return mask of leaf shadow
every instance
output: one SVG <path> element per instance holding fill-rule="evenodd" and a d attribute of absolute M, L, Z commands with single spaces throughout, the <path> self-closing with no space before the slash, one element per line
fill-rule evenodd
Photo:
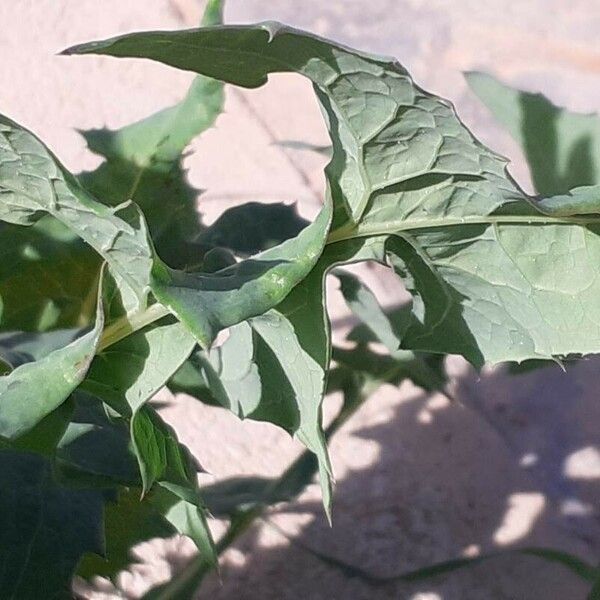
<path fill-rule="evenodd" d="M 521 546 L 544 546 L 562 549 L 595 562 L 600 551 L 600 531 L 596 514 L 564 514 L 565 501 L 578 492 L 597 507 L 600 496 L 600 478 L 570 482 L 561 469 L 568 456 L 580 447 L 599 442 L 590 424 L 585 437 L 577 438 L 576 424 L 586 417 L 596 424 L 599 408 L 589 413 L 594 391 L 589 377 L 597 367 L 597 360 L 575 365 L 570 375 L 550 367 L 512 378 L 501 370 L 478 377 L 470 370 L 458 378 L 454 394 L 460 402 L 449 402 L 440 396 L 387 387 L 366 403 L 334 441 L 332 449 L 334 463 L 344 463 L 347 471 L 336 486 L 333 529 L 328 528 L 314 489 L 309 489 L 297 502 L 274 509 L 267 517 L 284 530 L 292 542 L 264 526 L 256 526 L 235 545 L 235 551 L 224 562 L 220 582 L 213 576 L 206 581 L 198 596 L 219 599 L 354 598 L 416 598 L 419 592 L 449 600 L 463 598 L 584 599 L 588 586 L 564 568 L 529 557 L 506 556 L 462 571 L 414 584 L 395 582 L 376 585 L 334 568 L 305 550 L 311 548 L 379 577 L 388 577 L 461 555 L 466 550 L 486 551 Z M 500 398 L 511 407 L 504 410 L 513 427 L 494 427 L 490 412 Z M 588 377 L 584 394 L 578 399 L 575 416 L 565 406 Z M 521 461 L 524 451 L 539 453 L 538 467 L 532 468 Z M 533 431 L 524 431 L 518 416 L 526 414 Z M 563 435 L 547 448 L 546 441 L 562 430 Z"/>
<path fill-rule="evenodd" d="M 562 110 L 554 105 L 542 95 L 522 92 L 519 96 L 519 103 L 521 111 L 521 130 L 523 138 L 523 147 L 533 180 L 534 186 L 538 193 L 544 196 L 563 194 L 575 187 L 598 183 L 600 175 L 596 171 L 592 155 L 592 136 L 584 131 L 573 141 L 568 152 L 565 147 L 565 157 L 561 156 L 558 127 Z"/>

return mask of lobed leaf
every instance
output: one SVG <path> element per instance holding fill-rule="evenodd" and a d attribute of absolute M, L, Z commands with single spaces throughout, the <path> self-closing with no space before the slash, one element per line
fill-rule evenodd
<path fill-rule="evenodd" d="M 77 572 L 84 577 L 100 574 L 112 577 L 132 562 L 129 552 L 134 545 L 158 536 L 167 537 L 177 533 L 189 535 L 198 546 L 203 560 L 213 567 L 215 563 L 214 549 L 206 521 L 205 510 L 199 499 L 195 473 L 189 453 L 178 442 L 173 433 L 149 407 L 142 407 L 135 415 L 144 415 L 150 422 L 141 435 L 135 435 L 134 446 L 130 443 L 132 422 L 116 415 L 109 416 L 98 399 L 78 391 L 76 395 L 77 407 L 72 421 L 58 444 L 56 452 L 56 469 L 62 480 L 74 486 L 108 490 L 106 497 L 104 528 L 105 546 L 102 552 L 87 552 Z M 161 435 L 169 435 L 168 452 L 163 455 L 163 470 L 155 472 L 163 487 L 142 490 L 139 470 L 157 465 L 151 459 L 165 447 L 154 438 Z M 140 450 L 140 445 L 145 442 L 145 447 Z"/>
<path fill-rule="evenodd" d="M 194 339 L 179 322 L 152 325 L 131 335 L 103 350 L 96 357 L 82 388 L 98 397 L 128 421 L 132 447 L 140 471 L 143 495 L 148 494 L 158 483 L 165 491 L 154 490 L 151 502 L 159 501 L 159 509 L 166 520 L 182 534 L 190 535 L 197 544 L 202 555 L 212 564 L 216 563 L 215 550 L 197 483 L 195 465 L 187 449 L 179 443 L 175 433 L 147 403 L 189 356 L 196 343 Z"/>
<path fill-rule="evenodd" d="M 333 144 L 333 157 L 326 170 L 329 194 L 334 202 L 334 224 L 328 239 L 329 245 L 345 239 L 387 237 L 385 253 L 397 272 L 403 276 L 415 297 L 413 316 L 403 339 L 403 347 L 419 350 L 462 354 L 475 365 L 594 352 L 600 347 L 600 308 L 592 299 L 600 293 L 598 216 L 556 218 L 541 214 L 535 208 L 535 200 L 527 197 L 506 174 L 505 161 L 478 142 L 459 121 L 449 103 L 421 90 L 398 63 L 342 47 L 331 42 L 272 22 L 261 25 L 131 34 L 71 48 L 65 53 L 89 53 L 149 58 L 248 87 L 262 86 L 270 72 L 295 71 L 311 79 L 327 120 Z"/>
<path fill-rule="evenodd" d="M 87 554 L 79 573 L 85 577 L 100 573 L 111 577 L 131 562 L 128 552 L 134 544 L 158 536 L 165 537 L 178 533 L 189 536 L 198 546 L 203 561 L 212 566 L 216 564 L 215 549 L 206 519 L 206 510 L 201 500 L 196 478 L 195 464 L 187 449 L 179 443 L 174 433 L 150 407 L 142 406 L 131 418 L 109 417 L 101 409 L 102 403 L 96 398 L 77 392 L 77 412 L 58 444 L 56 455 L 58 472 L 63 480 L 74 485 L 113 490 L 118 494 L 107 503 L 105 528 L 106 548 L 102 553 Z M 131 523 L 123 527 L 123 522 L 130 519 Z"/>

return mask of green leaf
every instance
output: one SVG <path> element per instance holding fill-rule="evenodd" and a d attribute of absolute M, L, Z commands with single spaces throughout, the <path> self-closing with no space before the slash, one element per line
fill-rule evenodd
<path fill-rule="evenodd" d="M 317 456 L 326 512 L 331 510 L 331 482 L 332 474 L 322 429 L 321 403 L 326 387 L 330 355 L 329 322 L 325 311 L 324 280 L 327 271 L 338 263 L 374 257 L 377 244 L 360 240 L 351 240 L 328 248 L 308 277 L 287 296 L 276 308 L 231 329 L 229 337 L 220 347 L 196 354 L 188 369 L 195 367 L 199 377 L 194 383 L 189 370 L 186 391 L 202 392 L 203 387 L 209 388 L 213 398 L 240 417 L 272 422 L 293 434 Z"/>
<path fill-rule="evenodd" d="M 184 150 L 194 138 L 213 125 L 218 115 L 222 112 L 224 100 L 223 83 L 199 75 L 194 81 L 184 99 L 175 105 L 116 131 L 103 129 L 82 132 L 90 149 L 106 159 L 94 172 L 82 173 L 79 177 L 85 187 L 105 203 L 116 205 L 131 199 L 140 207 L 146 218 L 151 236 L 159 255 L 171 265 L 179 267 L 198 262 L 200 250 L 191 241 L 202 231 L 196 206 L 197 192 L 187 185 L 182 164 Z"/>
<path fill-rule="evenodd" d="M 159 498 L 161 514 L 181 533 L 192 537 L 204 557 L 212 564 L 216 562 L 216 556 L 197 482 L 193 459 L 187 449 L 179 443 L 174 432 L 146 402 L 158 391 L 189 356 L 196 343 L 181 323 L 163 322 L 139 330 L 98 353 L 81 388 L 106 402 L 114 410 L 128 420 L 133 450 L 140 469 L 143 495 L 147 494 L 156 483 L 165 488 L 163 493 L 155 490 L 153 498 Z"/>
<path fill-rule="evenodd" d="M 113 577 L 131 562 L 129 551 L 134 544 L 156 537 L 165 537 L 178 533 L 190 536 L 198 546 L 204 560 L 213 567 L 216 560 L 203 506 L 200 500 L 192 458 L 186 449 L 178 443 L 173 431 L 148 407 L 142 406 L 131 419 L 109 417 L 98 399 L 78 391 L 76 412 L 58 446 L 56 455 L 58 471 L 62 479 L 75 485 L 106 489 L 119 488 L 118 498 L 106 505 L 105 520 L 106 547 L 102 555 L 88 554 L 78 572 L 85 577 L 100 574 Z M 139 462 L 147 482 L 147 470 L 160 463 L 163 469 L 153 474 L 165 489 L 140 490 Z M 131 428 L 134 446 L 129 443 Z"/>
<path fill-rule="evenodd" d="M 84 379 L 96 351 L 102 331 L 104 320 L 100 288 L 98 295 L 96 322 L 92 329 L 63 347 L 54 348 L 45 355 L 35 356 L 36 352 L 40 351 L 39 347 L 31 350 L 35 361 L 22 364 L 0 379 L 0 436 L 11 439 L 21 436 L 61 405 Z M 55 344 L 57 337 L 62 338 L 63 334 L 51 333 L 36 337 L 46 340 L 49 336 Z"/>
<path fill-rule="evenodd" d="M 470 87 L 522 148 L 528 163 L 536 191 L 542 195 L 565 194 L 573 187 L 600 184 L 600 116 L 593 114 L 578 114 L 554 105 L 545 96 L 510 88 L 486 73 L 470 72 L 465 75 Z"/>
<path fill-rule="evenodd" d="M 88 53 L 150 58 L 250 88 L 265 84 L 269 73 L 295 71 L 311 79 L 324 112 L 333 142 L 333 157 L 326 170 L 328 192 L 334 203 L 334 226 L 328 237 L 329 246 L 344 240 L 382 238 L 388 260 L 407 283 L 415 298 L 412 318 L 402 341 L 405 349 L 461 354 L 475 365 L 595 352 L 600 348 L 600 307 L 594 299 L 600 292 L 600 258 L 599 216 L 553 218 L 535 210 L 535 200 L 526 196 L 506 173 L 506 161 L 479 143 L 460 122 L 449 103 L 418 88 L 399 63 L 352 50 L 278 24 L 131 34 L 72 48 L 66 53 Z"/>
<path fill-rule="evenodd" d="M 206 510 L 200 498 L 193 459 L 187 450 L 177 440 L 172 430 L 148 407 L 142 406 L 131 419 L 131 426 L 126 419 L 108 417 L 98 400 L 78 392 L 76 414 L 59 444 L 57 454 L 57 466 L 62 479 L 79 486 L 83 485 L 102 489 L 125 485 L 131 489 L 120 488 L 118 500 L 107 505 L 105 529 L 106 549 L 102 556 L 88 555 L 79 572 L 85 578 L 97 574 L 112 576 L 129 564 L 128 550 L 136 543 L 158 536 L 164 537 L 178 533 L 189 536 L 197 545 L 204 560 L 213 567 L 216 563 L 216 553 L 206 518 Z M 148 470 L 155 469 L 151 477 L 159 481 L 161 487 L 142 490 L 137 488 L 140 482 L 136 462 L 142 469 L 142 479 L 148 486 Z M 129 446 L 130 428 L 134 447 Z"/>
<path fill-rule="evenodd" d="M 67 599 L 72 597 L 70 587 L 72 575 L 82 555 L 87 552 L 103 552 L 102 535 L 100 528 L 104 498 L 99 492 L 82 489 L 71 489 L 54 482 L 50 463 L 39 455 L 0 449 L 0 563 L 3 567 L 0 573 L 0 597 L 24 600 L 36 600 L 40 598 Z"/>
<path fill-rule="evenodd" d="M 195 345 L 195 340 L 180 323 L 161 323 L 143 329 L 98 352 L 82 385 L 82 389 L 100 398 L 121 415 L 128 416 L 133 414 L 158 391 L 187 358 Z"/>
<path fill-rule="evenodd" d="M 152 290 L 157 299 L 179 318 L 195 336 L 203 347 L 208 347 L 219 331 L 252 317 L 263 314 L 281 301 L 310 271 L 316 263 L 323 249 L 326 234 L 331 221 L 331 205 L 327 202 L 313 223 L 304 228 L 297 236 L 230 267 L 213 274 L 188 273 L 170 269 L 164 264 L 156 267 L 153 274 Z"/>
<path fill-rule="evenodd" d="M 310 346 L 311 342 L 306 326 L 302 332 L 281 312 L 273 310 L 231 329 L 229 337 L 220 347 L 196 356 L 201 378 L 207 382 L 213 395 L 224 406 L 240 417 L 272 422 L 298 437 L 301 442 L 319 457 L 321 468 L 321 479 L 326 499 L 326 506 L 329 506 L 331 471 L 321 427 L 321 412 L 320 405 L 325 386 L 325 371 L 323 364 L 328 362 L 327 352 L 318 363 L 314 355 L 326 349 L 326 344 Z M 312 323 L 316 337 L 320 335 L 325 324 L 314 327 L 320 313 L 315 313 Z"/>
<path fill-rule="evenodd" d="M 251 477 L 233 478 L 204 488 L 211 512 L 217 516 L 230 517 L 230 526 L 217 545 L 222 552 L 238 538 L 268 506 L 278 502 L 291 500 L 301 493 L 312 480 L 318 469 L 318 461 L 312 452 L 306 451 L 293 462 L 278 479 Z M 182 571 L 165 584 L 154 587 L 144 596 L 144 600 L 165 600 L 175 597 L 182 600 L 194 598 L 196 593 L 209 569 L 204 561 L 192 560 Z M 341 410 L 327 428 L 326 437 L 331 437 L 362 403 L 367 396 L 358 378 L 352 373 L 345 373 L 340 379 L 340 388 L 343 394 L 344 402 Z"/>
<path fill-rule="evenodd" d="M 200 76 L 194 82 L 185 98 L 178 104 L 116 131 L 103 129 L 83 132 L 90 149 L 107 159 L 94 171 L 81 174 L 79 179 L 102 203 L 114 206 L 132 198 L 145 214 L 157 251 L 170 265 L 179 267 L 189 263 L 198 264 L 202 249 L 191 241 L 201 229 L 195 205 L 197 193 L 187 185 L 181 163 L 184 150 L 190 140 L 212 125 L 223 106 L 223 84 Z M 3 223 L 0 227 L 0 296 L 4 301 L 5 307 L 1 325 L 4 330 L 43 330 L 86 325 L 93 320 L 95 297 L 88 294 L 99 270 L 101 257 L 59 221 L 46 216 L 28 229 Z M 205 24 L 220 23 L 221 2 L 217 0 L 207 4 Z"/>
<path fill-rule="evenodd" d="M 94 248 L 108 262 L 112 276 L 122 281 L 124 304 L 128 312 L 123 321 L 127 325 L 146 308 L 146 297 L 150 289 L 165 308 L 158 316 L 164 316 L 169 311 L 177 316 L 205 347 L 210 345 L 220 330 L 268 310 L 282 300 L 315 264 L 322 250 L 331 218 L 331 205 L 327 203 L 314 221 L 296 237 L 233 266 L 213 274 L 190 273 L 171 269 L 156 256 L 149 240 L 145 220 L 139 209 L 131 200 L 114 207 L 104 206 L 85 191 L 33 134 L 4 117 L 0 117 L 0 219 L 19 224 L 29 224 L 45 212 L 54 216 Z"/>
<path fill-rule="evenodd" d="M 177 496 L 193 504 L 199 504 L 199 493 L 197 488 L 195 462 L 188 450 L 179 442 L 173 429 L 165 423 L 159 415 L 149 406 L 145 406 L 134 414 L 131 420 L 131 437 L 136 455 L 139 462 L 144 494 L 148 492 L 154 483 L 158 482 Z"/>
<path fill-rule="evenodd" d="M 145 403 L 165 382 L 187 357 L 195 343 L 178 323 L 153 328 L 129 337 L 109 349 L 115 351 L 106 356 L 99 355 L 101 368 L 108 373 L 115 371 L 114 379 L 103 380 L 98 370 L 91 369 L 90 374 L 94 381 L 86 381 L 82 387 L 96 394 L 129 419 L 133 448 L 140 470 L 143 487 L 142 493 L 146 495 L 156 482 L 165 489 L 161 496 L 155 488 L 153 497 L 160 496 L 160 506 L 166 519 L 181 533 L 192 537 L 204 557 L 211 563 L 216 563 L 216 556 L 197 482 L 193 459 L 186 448 L 180 444 L 173 430 Z M 146 344 L 147 354 L 139 360 L 135 351 Z M 192 342 L 185 345 L 185 336 Z M 183 332 L 184 344 L 179 342 Z"/>
<path fill-rule="evenodd" d="M 108 262 L 115 275 L 119 275 L 131 288 L 138 298 L 138 304 L 142 305 L 147 293 L 152 261 L 152 253 L 143 216 L 135 205 L 129 201 L 114 207 L 105 206 L 93 198 L 60 163 L 48 149 L 33 134 L 4 116 L 0 116 L 0 220 L 22 225 L 32 224 L 45 213 L 50 214 L 80 237 Z"/>
<path fill-rule="evenodd" d="M 139 464 L 145 494 L 157 480 L 188 501 L 198 497 L 196 480 L 189 454 L 178 442 L 174 432 L 146 403 L 166 382 L 188 357 L 195 345 L 195 340 L 180 323 L 164 323 L 147 327 L 101 351 L 95 358 L 81 388 L 106 402 L 115 411 L 130 421 L 131 437 L 135 454 Z"/>
<path fill-rule="evenodd" d="M 537 208 L 546 214 L 559 217 L 563 216 L 567 216 L 591 214 L 600 214 L 600 184 L 593 186 L 583 186 L 572 189 L 568 193 L 547 198 L 542 200 L 537 203 Z"/>
<path fill-rule="evenodd" d="M 200 561 L 210 568 L 216 567 L 218 563 L 217 552 L 207 521 L 206 509 L 203 505 L 199 505 L 198 501 L 190 502 L 162 486 L 155 489 L 155 493 L 151 498 L 152 503 L 160 510 L 166 520 L 174 527 L 177 532 L 190 538 L 198 548 Z"/>
<path fill-rule="evenodd" d="M 229 339 L 218 349 L 212 350 L 208 356 L 202 351 L 192 355 L 169 382 L 169 388 L 174 392 L 187 393 L 211 405 L 219 403 L 241 417 L 257 418 L 260 412 L 253 413 L 263 401 L 268 406 L 273 395 L 261 388 L 261 366 L 266 362 L 257 355 L 253 358 L 257 342 L 253 336 L 245 337 L 251 328 L 237 326 L 231 330 Z M 398 386 L 405 378 L 428 390 L 443 390 L 446 380 L 442 355 L 420 355 L 409 351 L 396 351 L 393 357 L 379 354 L 367 349 L 364 344 L 377 338 L 360 325 L 349 333 L 348 339 L 360 342 L 358 346 L 350 350 L 333 347 L 333 358 L 339 367 L 328 371 L 327 392 L 342 390 L 347 408 L 354 406 L 355 389 L 358 384 L 363 396 L 372 392 L 385 381 Z M 290 468 L 290 472 L 281 483 L 267 478 L 233 478 L 203 488 L 202 495 L 211 513 L 217 516 L 230 515 L 241 508 L 246 509 L 252 506 L 290 500 L 311 480 L 318 467 L 314 453 L 308 453 L 298 460 L 302 463 Z M 340 423 L 338 416 L 325 433 L 326 439 L 336 430 Z M 410 305 L 394 312 L 409 313 Z M 391 322 L 399 320 L 393 312 L 389 317 Z M 281 425 L 281 417 L 275 417 L 273 421 Z M 276 378 L 274 388 L 280 386 L 280 380 Z M 355 381 L 357 376 L 361 377 L 361 383 Z"/>

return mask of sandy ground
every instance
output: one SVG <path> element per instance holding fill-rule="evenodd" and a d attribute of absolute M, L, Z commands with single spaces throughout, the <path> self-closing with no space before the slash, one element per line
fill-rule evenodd
<path fill-rule="evenodd" d="M 453 556 L 520 544 L 551 545 L 596 561 L 600 555 L 600 454 L 598 428 L 600 409 L 597 394 L 598 359 L 585 360 L 564 373 L 557 367 L 511 378 L 501 371 L 476 374 L 457 358 L 449 359 L 453 393 L 461 402 L 451 403 L 441 395 L 428 395 L 410 385 L 379 390 L 333 440 L 331 452 L 338 481 L 333 530 L 324 522 L 316 486 L 311 486 L 297 503 L 279 508 L 269 517 L 291 538 L 384 577 Z M 446 0 L 296 1 L 230 0 L 225 14 L 229 23 L 278 19 L 371 51 L 396 55 L 422 86 L 453 100 L 461 116 L 480 138 L 514 160 L 513 173 L 527 187 L 529 178 L 520 152 L 467 90 L 460 71 L 474 69 L 490 72 L 513 84 L 543 92 L 556 102 L 581 111 L 600 111 L 600 5 L 594 0 Z M 143 61 L 57 57 L 55 52 L 73 43 L 134 30 L 191 26 L 198 20 L 202 4 L 193 0 L 3 0 L 0 4 L 0 111 L 36 131 L 74 172 L 95 166 L 97 159 L 87 151 L 75 129 L 120 126 L 181 98 L 191 76 Z M 276 146 L 272 142 L 289 138 L 324 144 L 326 135 L 309 86 L 295 76 L 273 76 L 269 86 L 251 92 L 228 88 L 226 110 L 216 127 L 195 144 L 188 162 L 192 184 L 207 190 L 198 205 L 211 221 L 227 206 L 251 200 L 297 202 L 307 216 L 320 203 L 322 158 Z M 576 600 L 585 598 L 586 588 L 568 571 L 532 558 L 507 558 L 412 587 L 399 584 L 375 587 L 341 574 L 294 545 L 272 527 L 259 524 L 225 555 L 221 582 L 210 578 L 197 597 L 217 599 L 338 599 L 488 600 Z M 232 416 L 183 397 L 169 398 L 165 414 L 215 479 L 241 473 L 277 474 L 301 449 L 286 436 L 266 425 L 239 422 Z M 182 540 L 142 547 L 145 565 L 119 578 L 119 589 L 99 585 L 89 598 L 137 597 L 152 582 L 167 577 L 190 557 L 190 544 Z M 378 269 L 365 269 L 366 276 L 385 303 L 396 303 L 402 291 Z M 336 290 L 332 288 L 331 307 L 335 322 L 343 324 L 347 315 Z"/>

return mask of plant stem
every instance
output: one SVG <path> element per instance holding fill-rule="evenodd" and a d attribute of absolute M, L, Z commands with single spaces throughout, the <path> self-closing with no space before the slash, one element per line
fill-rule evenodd
<path fill-rule="evenodd" d="M 157 303 L 152 305 L 142 312 L 123 316 L 104 329 L 98 345 L 97 352 L 98 353 L 133 333 L 170 314 L 169 310 L 162 305 Z"/>
<path fill-rule="evenodd" d="M 419 220 L 409 220 L 398 222 L 389 222 L 382 226 L 374 227 L 361 227 L 353 223 L 349 224 L 329 233 L 325 241 L 326 245 L 354 238 L 384 235 L 419 229 L 425 229 L 467 225 L 518 224 L 526 225 L 534 223 L 563 225 L 572 224 L 587 224 L 600 221 L 597 217 L 555 217 L 543 215 L 519 216 L 499 216 L 492 216 L 455 218 L 447 218 L 427 221 Z M 151 306 L 142 312 L 122 317 L 105 329 L 101 337 L 97 351 L 100 352 L 134 332 L 170 314 L 168 309 L 158 303 Z"/>
<path fill-rule="evenodd" d="M 458 217 L 426 220 L 422 219 L 391 221 L 375 226 L 366 225 L 362 227 L 355 223 L 349 223 L 329 233 L 326 242 L 328 244 L 355 238 L 389 235 L 406 231 L 469 225 L 482 225 L 505 224 L 525 225 L 542 224 L 564 225 L 600 223 L 600 220 L 597 215 L 591 216 L 555 217 L 543 215 L 530 215 L 526 216 L 520 215 L 490 215 L 484 216 Z"/>

